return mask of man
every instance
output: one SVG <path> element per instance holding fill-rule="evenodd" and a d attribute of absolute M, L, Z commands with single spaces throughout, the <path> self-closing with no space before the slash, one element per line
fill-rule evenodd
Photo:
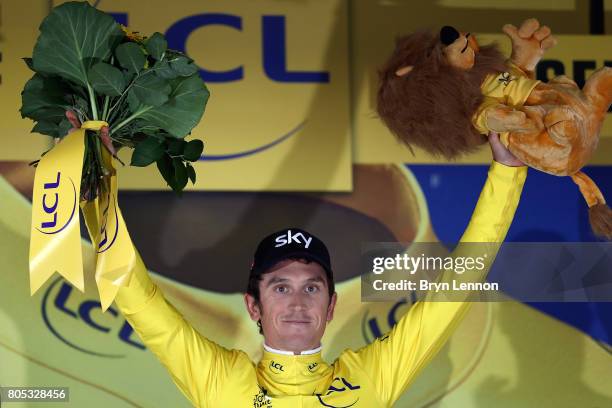
<path fill-rule="evenodd" d="M 389 333 L 357 351 L 346 350 L 331 365 L 321 359 L 321 340 L 327 323 L 332 320 L 336 300 L 330 259 L 324 244 L 311 234 L 301 230 L 287 229 L 268 236 L 259 244 L 251 270 L 245 302 L 250 317 L 257 322 L 264 337 L 263 357 L 256 366 L 243 351 L 225 349 L 200 334 L 166 301 L 158 288 L 150 279 L 139 256 L 128 285 L 120 289 L 115 303 L 146 345 L 168 369 L 176 385 L 195 406 L 262 407 L 390 407 L 442 346 L 469 306 L 469 302 L 417 302 Z M 500 144 L 497 134 L 489 137 L 494 160 L 472 218 L 461 241 L 498 243 L 504 240 L 519 200 L 528 169 Z"/>

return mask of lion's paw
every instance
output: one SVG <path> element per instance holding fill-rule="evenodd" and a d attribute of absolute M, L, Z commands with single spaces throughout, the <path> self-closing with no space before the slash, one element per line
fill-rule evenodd
<path fill-rule="evenodd" d="M 556 44 L 556 39 L 552 36 L 552 32 L 548 26 L 540 26 L 538 19 L 532 18 L 523 22 L 520 29 L 511 24 L 504 25 L 503 32 L 512 40 L 512 52 L 511 61 L 525 71 L 530 72 L 534 71 L 535 67 L 542 57 L 545 51 Z"/>

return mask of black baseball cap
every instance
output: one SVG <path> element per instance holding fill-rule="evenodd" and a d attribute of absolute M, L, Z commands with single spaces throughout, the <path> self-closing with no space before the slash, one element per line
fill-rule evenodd
<path fill-rule="evenodd" d="M 250 271 L 251 275 L 260 275 L 281 261 L 290 258 L 302 258 L 316 262 L 323 267 L 330 281 L 333 282 L 333 276 L 330 258 L 328 250 L 325 244 L 318 238 L 312 234 L 302 229 L 291 227 L 273 233 L 263 238 L 257 247 Z"/>

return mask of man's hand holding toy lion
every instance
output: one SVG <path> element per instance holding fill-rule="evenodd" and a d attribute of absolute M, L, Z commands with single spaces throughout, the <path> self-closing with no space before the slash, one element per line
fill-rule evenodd
<path fill-rule="evenodd" d="M 502 29 L 512 41 L 512 56 L 506 60 L 494 44 L 480 47 L 474 35 L 445 25 L 438 33 L 422 30 L 398 39 L 393 54 L 381 70 L 377 110 L 384 122 L 401 141 L 410 147 L 416 145 L 435 155 L 440 155 L 450 159 L 473 151 L 486 141 L 486 136 L 490 131 L 499 132 L 501 141 L 519 160 L 536 169 L 558 176 L 570 176 L 579 187 L 588 205 L 591 225 L 596 235 L 612 240 L 612 213 L 595 183 L 580 170 L 588 161 L 596 148 L 601 127 L 612 98 L 612 68 L 604 67 L 593 73 L 581 90 L 574 81 L 564 76 L 558 76 L 545 83 L 534 79 L 535 68 L 546 50 L 555 45 L 556 41 L 547 26 L 541 26 L 536 19 L 529 19 L 518 28 L 509 24 Z"/>

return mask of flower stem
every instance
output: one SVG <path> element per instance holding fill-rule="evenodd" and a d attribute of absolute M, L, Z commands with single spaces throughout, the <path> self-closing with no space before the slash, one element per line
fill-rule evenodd
<path fill-rule="evenodd" d="M 102 120 L 107 121 L 108 111 L 109 104 L 110 100 L 110 96 L 106 95 L 104 101 L 104 106 L 102 116 Z"/>
<path fill-rule="evenodd" d="M 90 102 L 92 108 L 92 112 L 93 120 L 98 120 L 98 115 L 97 106 L 94 93 L 89 83 L 87 83 L 87 88 L 89 96 Z"/>
<path fill-rule="evenodd" d="M 140 116 L 142 114 L 153 108 L 153 106 L 148 106 L 136 111 L 136 112 L 127 118 L 111 129 L 110 135 L 111 135 L 133 120 Z"/>

